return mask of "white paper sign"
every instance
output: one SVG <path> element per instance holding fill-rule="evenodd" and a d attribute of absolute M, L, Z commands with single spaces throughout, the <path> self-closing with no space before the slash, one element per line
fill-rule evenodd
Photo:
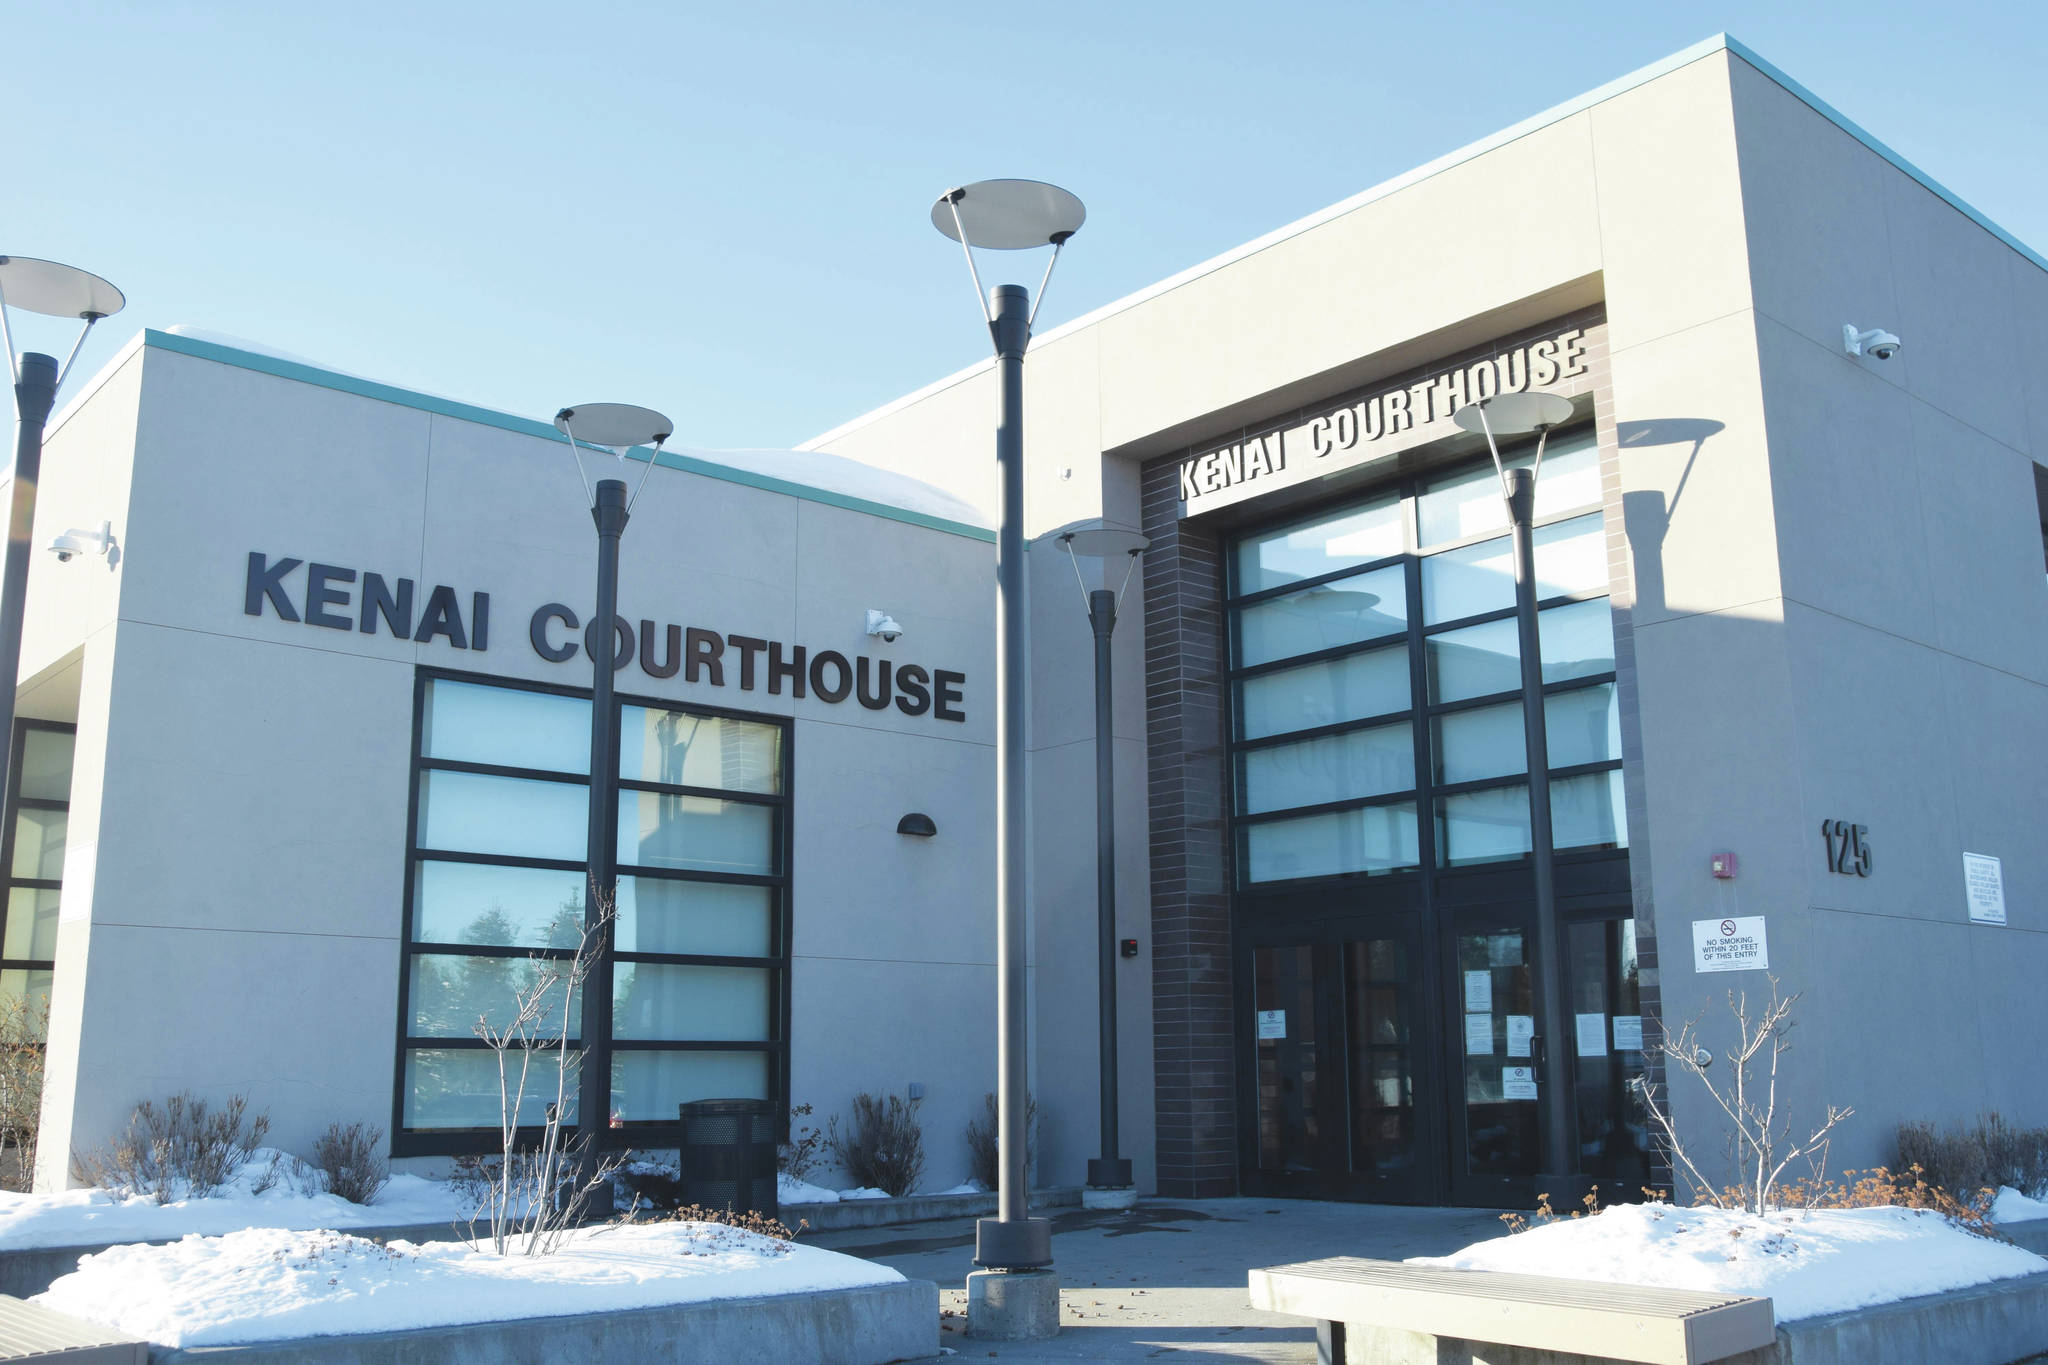
<path fill-rule="evenodd" d="M 1692 921 L 1696 972 L 1724 972 L 1769 969 L 1765 916 Z"/>
<path fill-rule="evenodd" d="M 1286 1010 L 1257 1010 L 1257 1039 L 1262 1040 L 1286 1039 Z"/>
<path fill-rule="evenodd" d="M 1502 1079 L 1503 1100 L 1534 1100 L 1538 1098 L 1534 1067 L 1511 1067 L 1503 1067 Z"/>
<path fill-rule="evenodd" d="M 1509 1014 L 1506 1018 L 1506 1055 L 1513 1057 L 1530 1057 L 1534 1026 L 1533 1016 Z"/>
<path fill-rule="evenodd" d="M 1615 1015 L 1612 1021 L 1613 1046 L 1616 1052 L 1643 1051 L 1642 1016 Z"/>
<path fill-rule="evenodd" d="M 1492 1006 L 1492 974 L 1490 970 L 1464 972 L 1465 1010 L 1469 1013 L 1491 1014 Z"/>
<path fill-rule="evenodd" d="M 1577 1052 L 1580 1057 L 1598 1057 L 1607 1055 L 1607 1030 L 1608 1016 L 1603 1013 L 1578 1013 L 1576 1017 Z"/>
<path fill-rule="evenodd" d="M 1965 852 L 1963 860 L 1969 918 L 1974 922 L 2002 925 L 2007 923 L 2002 884 L 2002 865 L 1999 857 Z"/>
<path fill-rule="evenodd" d="M 1468 1013 L 1465 1017 L 1465 1048 L 1468 1055 L 1493 1055 L 1495 1040 L 1492 1015 Z"/>

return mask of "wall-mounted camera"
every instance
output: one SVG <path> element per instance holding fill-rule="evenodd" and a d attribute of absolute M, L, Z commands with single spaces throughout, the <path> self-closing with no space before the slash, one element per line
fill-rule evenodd
<path fill-rule="evenodd" d="M 878 636 L 885 642 L 895 642 L 904 630 L 894 618 L 885 612 L 870 608 L 866 614 L 866 633 L 872 636 Z"/>
<path fill-rule="evenodd" d="M 1853 324 L 1844 324 L 1843 331 L 1845 351 L 1852 356 L 1869 355 L 1880 360 L 1887 360 L 1896 354 L 1902 345 L 1901 340 L 1897 335 L 1880 328 L 1860 330 Z"/>
<path fill-rule="evenodd" d="M 68 562 L 77 555 L 90 554 L 108 555 L 114 543 L 110 522 L 103 522 L 98 530 L 92 531 L 72 528 L 55 537 L 47 547 L 62 562 Z"/>

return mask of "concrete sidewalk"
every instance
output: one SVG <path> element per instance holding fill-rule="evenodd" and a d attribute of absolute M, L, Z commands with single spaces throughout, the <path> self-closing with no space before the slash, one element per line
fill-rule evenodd
<path fill-rule="evenodd" d="M 958 1220 L 823 1233 L 804 1241 L 891 1265 L 912 1278 L 933 1280 L 939 1286 L 944 1342 L 960 1361 L 995 1359 L 1016 1364 L 1173 1359 L 1282 1365 L 1313 1365 L 1314 1327 L 1298 1320 L 1249 1308 L 1246 1272 L 1253 1267 L 1345 1254 L 1387 1258 L 1443 1254 L 1505 1231 L 1495 1212 L 1236 1198 L 1198 1201 L 1146 1200 L 1127 1214 L 1061 1209 L 1054 1217 L 1054 1257 L 1062 1285 L 1062 1332 L 1054 1341 L 1029 1344 L 982 1343 L 965 1337 L 965 1277 L 972 1268 L 973 1222 Z"/>

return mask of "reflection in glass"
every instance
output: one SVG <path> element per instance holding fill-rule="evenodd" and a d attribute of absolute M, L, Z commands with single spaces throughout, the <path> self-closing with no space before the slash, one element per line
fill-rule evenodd
<path fill-rule="evenodd" d="M 665 953 L 726 956 L 768 956 L 772 955 L 774 889 L 763 886 L 623 876 L 618 881 L 618 917 L 615 928 L 617 950 L 624 953 Z"/>
<path fill-rule="evenodd" d="M 22 798 L 68 802 L 76 736 L 71 732 L 26 728 L 22 732 L 24 739 L 18 794 Z"/>
<path fill-rule="evenodd" d="M 1414 1165 L 1416 1132 L 1410 1043 L 1412 1007 L 1405 945 L 1398 940 L 1382 939 L 1344 944 L 1352 1108 L 1352 1169 L 1359 1171 L 1390 1171 Z"/>
<path fill-rule="evenodd" d="M 773 873 L 774 806 L 707 798 L 622 790 L 618 795 L 618 860 L 623 865 L 764 875 Z"/>
<path fill-rule="evenodd" d="M 1242 710 L 1241 738 L 1249 739 L 1406 710 L 1411 705 L 1408 654 L 1405 645 L 1398 644 L 1246 678 L 1238 685 Z"/>
<path fill-rule="evenodd" d="M 1418 863 L 1418 831 L 1413 803 L 1395 803 L 1244 826 L 1247 881 L 1264 882 L 1356 872 L 1375 873 L 1414 868 Z"/>
<path fill-rule="evenodd" d="M 1550 788 L 1554 847 L 1558 849 L 1587 848 L 1624 848 L 1628 846 L 1624 790 L 1620 769 L 1553 781 Z"/>
<path fill-rule="evenodd" d="M 1547 684 L 1614 671 L 1613 617 L 1610 599 L 1604 597 L 1552 607 L 1539 613 L 1539 632 L 1543 682 Z"/>
<path fill-rule="evenodd" d="M 1521 683 L 1517 619 L 1512 617 L 1425 637 L 1431 702 L 1451 702 L 1498 692 L 1519 690 Z"/>
<path fill-rule="evenodd" d="M 1510 538 L 1504 537 L 1454 549 L 1421 560 L 1424 624 L 1429 625 L 1512 608 L 1515 604 L 1514 562 Z"/>
<path fill-rule="evenodd" d="M 575 948 L 581 938 L 586 873 L 428 860 L 416 864 L 413 912 L 413 936 L 416 942 L 534 948 Z"/>
<path fill-rule="evenodd" d="M 488 1050 L 420 1048 L 407 1050 L 403 1124 L 410 1129 L 498 1128 L 501 1120 L 500 1076 L 496 1054 Z M 553 1053 L 536 1052 L 531 1055 L 524 1088 L 516 1105 L 520 1126 L 538 1126 L 545 1121 L 546 1109 L 563 1093 L 565 1123 L 574 1124 L 577 1113 L 577 1087 L 573 1079 L 561 1088 L 558 1061 Z M 518 1070 L 513 1067 L 507 1085 L 517 1086 Z"/>
<path fill-rule="evenodd" d="M 410 1013 L 409 1036 L 425 1038 L 471 1038 L 479 1019 L 485 1019 L 493 1029 L 503 1029 L 517 1013 L 521 994 L 537 993 L 541 1005 L 530 1035 L 538 1039 L 560 1038 L 564 1020 L 561 1012 L 565 999 L 569 1001 L 568 1038 L 580 1037 L 580 993 L 572 997 L 568 990 L 568 961 L 519 957 L 423 954 L 411 956 L 408 997 Z"/>
<path fill-rule="evenodd" d="M 12 867 L 12 875 L 17 878 L 62 880 L 68 811 L 21 807 L 17 811 Z"/>
<path fill-rule="evenodd" d="M 1487 1021 L 1480 1026 L 1491 1043 L 1487 1051 L 1477 1051 L 1468 1044 L 1460 1048 L 1464 1079 L 1467 1172 L 1475 1174 L 1524 1175 L 1532 1173 L 1539 1153 L 1537 1127 L 1540 1107 L 1530 1091 L 1534 1058 L 1510 1046 L 1508 1040 L 1520 1032 L 1510 1026 L 1510 1019 L 1534 1020 L 1533 986 L 1524 937 L 1518 929 L 1458 936 L 1459 987 L 1468 1016 L 1478 1014 Z M 1519 1085 L 1510 1088 L 1507 1068 L 1519 1069 Z M 1478 987 L 1484 987 L 1485 1009 L 1470 1009 L 1480 998 Z"/>
<path fill-rule="evenodd" d="M 1438 782 L 1446 785 L 1526 772 L 1527 753 L 1522 702 L 1517 701 L 1450 713 L 1434 718 L 1434 750 Z"/>
<path fill-rule="evenodd" d="M 1234 590 L 1241 596 L 1402 553 L 1405 545 L 1399 495 L 1390 495 L 1370 503 L 1240 540 L 1236 557 L 1238 580 Z"/>
<path fill-rule="evenodd" d="M 4 937 L 4 956 L 11 959 L 49 960 L 53 958 L 56 944 L 61 892 L 55 889 L 17 887 L 9 890 Z"/>
<path fill-rule="evenodd" d="M 1425 548 L 1509 527 L 1500 477 L 1490 460 L 1429 483 L 1417 498 L 1419 544 Z M 1587 427 L 1573 433 L 1551 436 L 1537 481 L 1534 515 L 1539 520 L 1577 507 L 1598 504 L 1601 500 L 1598 458 L 1594 429 Z M 1508 468 L 1530 468 L 1534 461 L 1533 443 L 1512 454 L 1504 453 Z"/>
<path fill-rule="evenodd" d="M 435 850 L 519 856 L 581 862 L 585 860 L 588 808 L 587 785 L 469 773 L 431 770 L 420 773 L 419 844 Z"/>
<path fill-rule="evenodd" d="M 1405 721 L 1244 752 L 1239 757 L 1244 811 L 1254 813 L 1392 793 L 1414 787 L 1414 745 L 1410 723 Z"/>
<path fill-rule="evenodd" d="M 1313 949 L 1305 945 L 1254 950 L 1254 1006 L 1261 1023 L 1257 1031 L 1259 1167 L 1266 1170 L 1314 1170 L 1319 1164 L 1320 1127 L 1317 1112 L 1316 1034 Z"/>
<path fill-rule="evenodd" d="M 1606 540 L 1602 515 L 1594 514 L 1534 529 L 1534 553 L 1538 600 L 1564 595 L 1605 594 L 1609 589 Z"/>
<path fill-rule="evenodd" d="M 620 963 L 614 965 L 613 1038 L 648 1041 L 767 1041 L 774 1035 L 770 1019 L 770 973 L 765 969 L 733 966 Z"/>
<path fill-rule="evenodd" d="M 1406 591 L 1403 571 L 1398 565 L 1339 580 L 1244 608 L 1236 613 L 1238 665 L 1247 666 L 1369 640 L 1406 630 Z"/>
<path fill-rule="evenodd" d="M 677 1122 L 679 1104 L 702 1099 L 770 1098 L 770 1059 L 767 1053 L 730 1051 L 636 1050 L 615 1052 L 611 1061 L 613 1117 L 628 1122 Z"/>
<path fill-rule="evenodd" d="M 590 701 L 515 688 L 436 679 L 430 681 L 421 737 L 422 753 L 426 757 L 581 774 L 589 772 Z"/>
<path fill-rule="evenodd" d="M 46 969 L 9 969 L 0 972 L 0 1002 L 25 1001 L 28 1021 L 32 1031 L 39 1039 L 46 1035 L 54 973 Z"/>
<path fill-rule="evenodd" d="M 1621 758 L 1619 712 L 1615 684 L 1605 683 L 1586 688 L 1546 695 L 1544 702 L 1548 763 L 1553 769 Z"/>
<path fill-rule="evenodd" d="M 1529 798 L 1526 783 L 1515 784 L 1443 797 L 1437 801 L 1439 859 L 1444 865 L 1455 866 L 1518 858 L 1531 850 Z"/>
<path fill-rule="evenodd" d="M 1643 1026 L 1633 919 L 1576 922 L 1567 925 L 1567 978 L 1573 1013 L 1581 1020 L 1597 1017 L 1606 1050 L 1590 1056 L 1584 1048 L 1574 1050 L 1575 1105 L 1582 1172 L 1606 1178 L 1642 1180 L 1649 1174 L 1650 1133 L 1631 1085 L 1645 1069 L 1640 1034 Z"/>
<path fill-rule="evenodd" d="M 782 728 L 778 725 L 635 706 L 622 707 L 619 776 L 623 779 L 774 795 L 780 790 Z"/>

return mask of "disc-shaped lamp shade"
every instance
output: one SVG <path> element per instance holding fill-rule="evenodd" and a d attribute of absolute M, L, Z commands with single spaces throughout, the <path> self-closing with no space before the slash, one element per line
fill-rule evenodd
<path fill-rule="evenodd" d="M 651 409 L 627 404 L 596 403 L 561 409 L 553 422 L 557 429 L 577 440 L 617 450 L 643 445 L 661 445 L 673 432 L 673 423 L 664 415 Z"/>
<path fill-rule="evenodd" d="M 1061 544 L 1070 548 L 1076 555 L 1113 560 L 1140 553 L 1149 547 L 1149 538 L 1135 532 L 1111 527 L 1099 527 L 1064 532 L 1058 538 Z"/>
<path fill-rule="evenodd" d="M 125 305 L 125 296 L 107 280 L 77 268 L 50 261 L 17 256 L 0 256 L 0 292 L 7 306 L 46 315 L 66 318 L 99 319 L 118 313 Z"/>
<path fill-rule="evenodd" d="M 1490 429 L 1494 435 L 1520 435 L 1557 426 L 1570 418 L 1573 410 L 1570 400 L 1556 394 L 1526 391 L 1518 393 L 1497 395 L 1459 408 L 1453 415 L 1454 423 L 1466 431 L 1477 433 Z"/>
<path fill-rule="evenodd" d="M 913 812 L 902 816 L 896 829 L 899 834 L 920 837 L 931 837 L 936 835 L 937 831 L 935 823 L 929 815 Z"/>
<path fill-rule="evenodd" d="M 934 226 L 946 237 L 960 242 L 964 229 L 966 245 L 999 250 L 1030 249 L 1058 243 L 1077 232 L 1085 218 L 1085 209 L 1078 197 L 1056 186 L 1031 180 L 1001 179 L 978 182 L 943 193 L 934 204 L 931 215 Z"/>

